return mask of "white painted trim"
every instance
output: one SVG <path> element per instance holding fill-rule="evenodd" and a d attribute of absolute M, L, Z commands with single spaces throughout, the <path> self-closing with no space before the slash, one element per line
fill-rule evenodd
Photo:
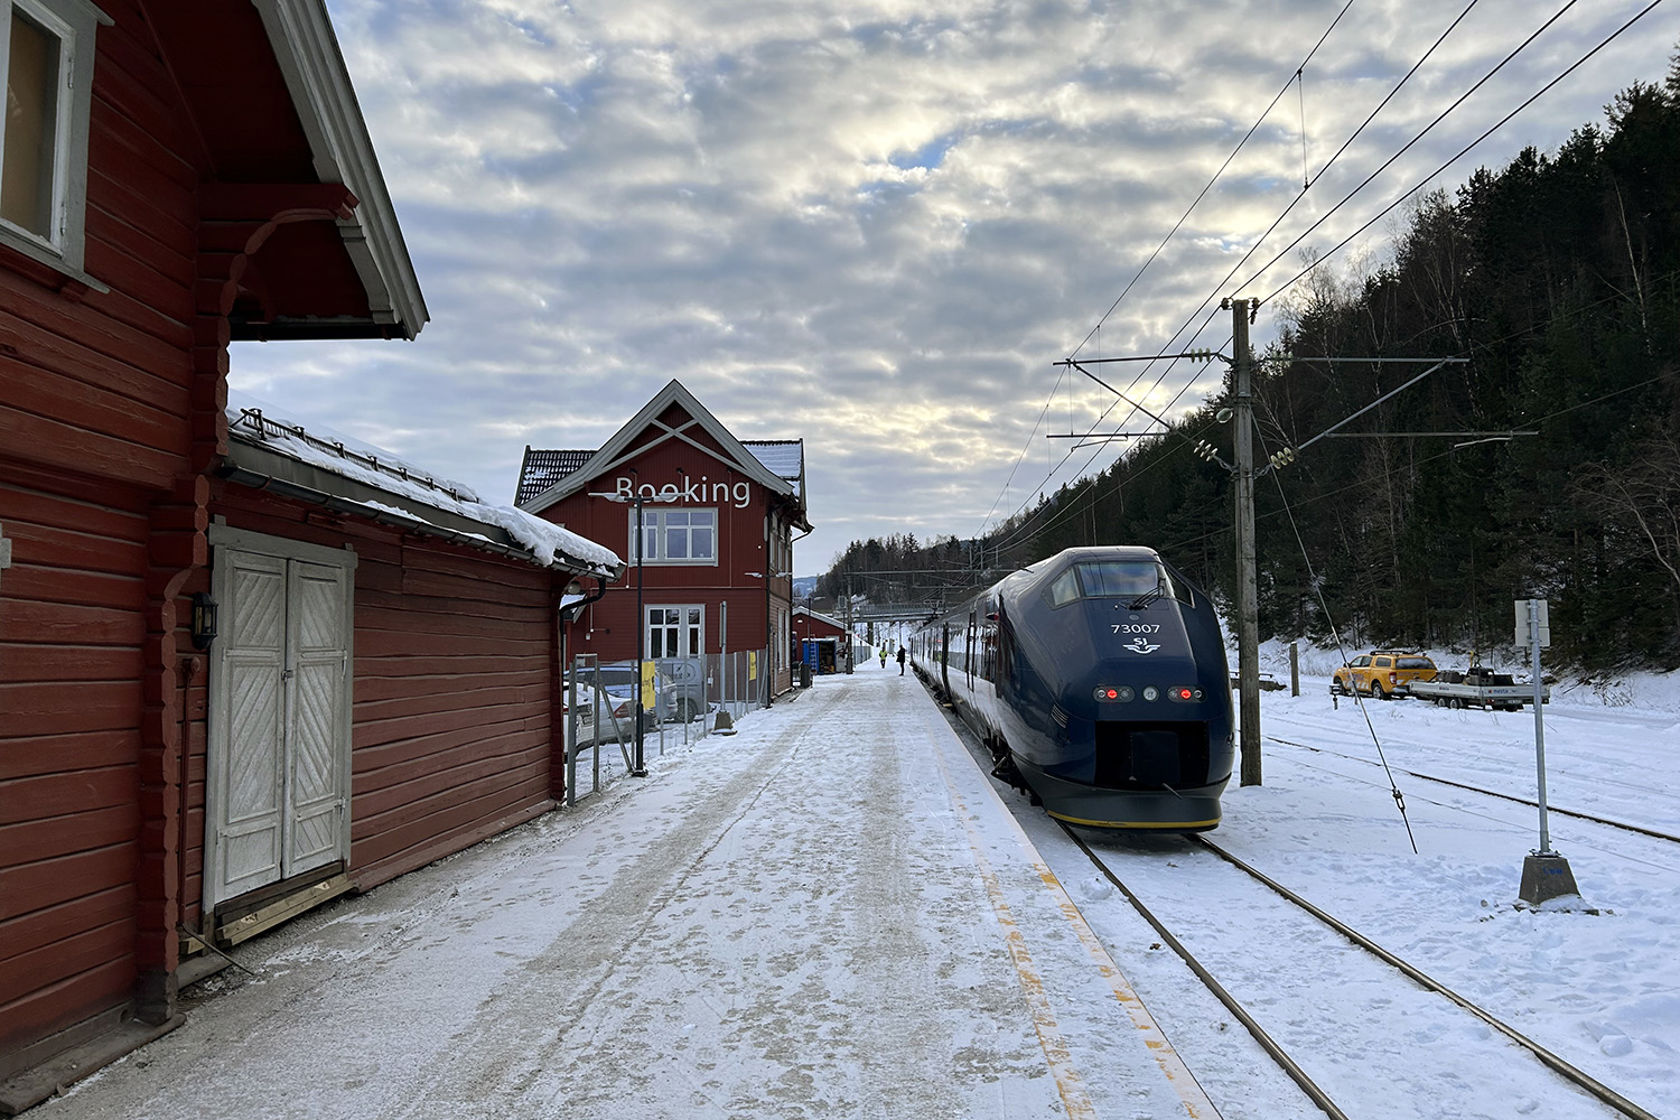
<path fill-rule="evenodd" d="M 299 559 L 314 563 L 344 567 L 354 571 L 360 559 L 349 544 L 337 549 L 326 546 L 228 526 L 223 518 L 218 517 L 208 530 L 209 543 L 214 547 L 225 547 L 288 559 Z"/>
<path fill-rule="evenodd" d="M 311 150 L 319 181 L 347 185 L 359 203 L 352 219 L 337 223 L 344 245 L 363 283 L 375 322 L 400 325 L 405 338 L 415 338 L 429 316 L 342 53 L 323 0 L 251 0 L 260 15 Z"/>
<path fill-rule="evenodd" d="M 19 9 L 58 39 L 61 49 L 54 131 L 54 161 L 49 235 L 45 238 L 8 222 L 0 221 L 0 242 L 101 292 L 109 290 L 84 272 L 85 224 L 91 103 L 98 26 L 113 24 L 113 20 L 88 0 L 7 0 L 0 8 L 5 23 L 0 29 L 0 88 L 5 84 L 12 10 Z"/>
<path fill-rule="evenodd" d="M 677 380 L 672 380 L 629 421 L 618 430 L 584 465 L 520 507 L 529 513 L 537 513 L 578 491 L 609 470 L 637 458 L 654 447 L 673 439 L 679 440 L 727 464 L 751 480 L 759 482 L 770 494 L 795 497 L 792 485 L 774 474 L 753 455 Z M 631 449 L 630 442 L 647 428 L 656 424 L 659 415 L 672 403 L 679 404 L 692 420 L 675 429 L 663 424 L 664 434 L 648 444 Z M 700 444 L 684 432 L 696 423 L 725 449 L 727 458 Z"/>

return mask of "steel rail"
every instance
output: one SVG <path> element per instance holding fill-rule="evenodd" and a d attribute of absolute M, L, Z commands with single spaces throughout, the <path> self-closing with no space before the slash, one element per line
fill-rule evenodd
<path fill-rule="evenodd" d="M 1627 831 L 1660 840 L 1680 843 L 1680 837 L 1644 826 L 1597 816 L 1548 804 L 1548 812 Z M 1455 788 L 1517 803 L 1530 807 L 1538 807 L 1536 800 L 1401 768 L 1398 772 L 1409 776 Z M 1280 744 L 1374 765 L 1370 760 L 1268 735 L 1266 739 Z"/>
<path fill-rule="evenodd" d="M 1346 1113 L 1325 1093 L 1203 965 L 1091 849 L 1083 838 L 1063 822 L 1062 829 L 1101 873 L 1113 884 L 1163 940 L 1208 989 L 1243 1025 L 1261 1047 L 1331 1120 L 1349 1120 Z"/>
<path fill-rule="evenodd" d="M 1354 943 L 1395 968 L 1426 989 L 1446 998 L 1529 1052 L 1543 1064 L 1592 1096 L 1634 1120 L 1659 1120 L 1656 1116 L 1592 1077 L 1397 956 L 1201 835 L 1192 835 L 1191 839 L 1315 917 Z"/>

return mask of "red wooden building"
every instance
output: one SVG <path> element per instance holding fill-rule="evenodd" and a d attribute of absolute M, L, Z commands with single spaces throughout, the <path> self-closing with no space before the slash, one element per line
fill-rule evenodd
<path fill-rule="evenodd" d="M 597 654 L 603 662 L 636 659 L 639 627 L 643 656 L 652 660 L 706 658 L 724 652 L 755 651 L 765 659 L 771 695 L 791 688 L 792 543 L 811 529 L 806 512 L 803 443 L 799 440 L 738 440 L 680 382 L 673 380 L 600 448 L 592 451 L 526 449 L 516 499 L 518 506 L 618 552 L 630 567 L 623 581 L 585 609 L 568 630 L 571 651 Z M 642 525 L 641 564 L 637 569 L 637 519 Z"/>
<path fill-rule="evenodd" d="M 7 0 L 7 113 L 0 181 L 0 1113 L 12 1111 L 175 1022 L 183 956 L 210 939 L 233 941 L 324 898 L 421 865 L 554 804 L 557 724 L 552 696 L 558 602 L 578 573 L 614 574 L 618 564 L 599 549 L 462 494 L 243 415 L 230 438 L 226 380 L 230 339 L 414 338 L 428 316 L 322 0 Z"/>
<path fill-rule="evenodd" d="M 853 653 L 852 636 L 840 621 L 804 606 L 795 606 L 793 613 L 793 627 L 796 656 L 805 663 L 813 674 L 827 674 L 850 671 Z"/>

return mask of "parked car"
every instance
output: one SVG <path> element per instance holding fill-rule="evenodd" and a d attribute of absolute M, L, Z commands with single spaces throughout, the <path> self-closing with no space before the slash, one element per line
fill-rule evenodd
<path fill-rule="evenodd" d="M 587 746 L 599 741 L 613 741 L 617 730 L 627 735 L 634 732 L 635 697 L 632 685 L 602 681 L 603 686 L 599 691 L 585 680 L 580 679 L 576 686 L 578 710 L 578 745 Z M 568 678 L 562 682 L 562 717 L 568 713 L 572 686 Z M 643 712 L 643 725 L 650 728 L 653 724 L 652 714 Z"/>
<path fill-rule="evenodd" d="M 1419 652 L 1392 650 L 1376 650 L 1369 654 L 1361 655 L 1335 671 L 1330 687 L 1332 693 L 1351 694 L 1356 691 L 1371 698 L 1387 700 L 1407 695 L 1411 682 L 1433 680 L 1438 672 L 1435 663 L 1427 656 Z"/>
<path fill-rule="evenodd" d="M 685 659 L 662 659 L 656 663 L 653 712 L 653 720 L 661 723 L 676 720 L 686 722 L 698 717 L 707 710 L 704 660 L 700 658 Z M 614 663 L 599 666 L 599 677 L 610 694 L 633 696 L 636 678 L 635 663 Z"/>

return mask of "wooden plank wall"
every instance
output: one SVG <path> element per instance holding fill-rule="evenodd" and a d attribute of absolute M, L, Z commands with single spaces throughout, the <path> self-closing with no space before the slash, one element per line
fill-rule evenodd
<path fill-rule="evenodd" d="M 351 518 L 335 518 L 271 495 L 224 484 L 212 506 L 231 526 L 336 547 L 350 542 L 359 556 L 355 582 L 352 736 L 351 878 L 364 889 L 435 860 L 550 808 L 550 680 L 556 652 L 552 574 L 544 569 Z M 202 791 L 192 808 L 202 812 Z"/>
<path fill-rule="evenodd" d="M 102 496 L 108 488 L 89 484 L 66 491 L 64 480 L 13 466 L 0 472 L 0 522 L 14 545 L 14 565 L 0 575 L 0 813 L 0 1055 L 12 1044 L 38 1037 L 128 999 L 135 976 L 135 866 L 137 858 L 139 729 L 147 518 Z"/>
<path fill-rule="evenodd" d="M 130 0 L 101 0 L 116 25 L 100 28 L 93 82 L 84 268 L 111 290 L 87 291 L 9 249 L 0 250 L 0 519 L 16 547 L 14 567 L 0 576 L 0 1060 L 16 1046 L 130 1000 L 136 977 L 139 781 L 148 511 L 187 468 L 196 242 L 197 148 L 143 15 Z"/>

